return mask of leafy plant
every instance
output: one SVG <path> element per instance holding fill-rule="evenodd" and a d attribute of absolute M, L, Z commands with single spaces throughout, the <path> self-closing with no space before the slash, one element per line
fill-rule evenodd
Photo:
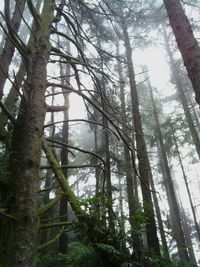
<path fill-rule="evenodd" d="M 36 261 L 36 266 L 39 267 L 67 267 L 69 262 L 70 262 L 70 259 L 68 255 L 58 254 L 58 256 L 47 255 L 39 257 Z"/>
<path fill-rule="evenodd" d="M 87 246 L 83 244 L 74 242 L 69 244 L 69 252 L 70 264 L 66 266 L 69 267 L 103 267 L 103 265 L 100 259 L 93 248 L 91 246 Z"/>

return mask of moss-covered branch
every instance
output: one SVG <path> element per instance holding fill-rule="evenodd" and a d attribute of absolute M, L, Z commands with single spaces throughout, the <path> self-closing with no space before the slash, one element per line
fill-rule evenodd
<path fill-rule="evenodd" d="M 55 237 L 47 242 L 37 247 L 37 250 L 41 250 L 48 247 L 57 241 L 63 233 L 65 229 L 65 226 L 63 226 Z"/>
<path fill-rule="evenodd" d="M 45 229 L 50 228 L 64 226 L 69 226 L 73 223 L 69 222 L 55 222 L 57 223 L 42 224 L 39 225 L 39 229 L 42 230 L 40 229 Z"/>
<path fill-rule="evenodd" d="M 64 169 L 69 169 L 84 168 L 97 168 L 95 167 L 102 169 L 103 169 L 101 166 L 92 164 L 88 164 L 84 165 L 61 165 L 57 168 Z M 51 166 L 49 165 L 44 165 L 40 167 L 41 171 L 43 169 L 51 169 Z"/>
<path fill-rule="evenodd" d="M 61 198 L 62 194 L 60 193 L 58 193 L 56 197 L 50 201 L 45 205 L 39 208 L 37 212 L 38 216 L 41 216 L 42 215 L 58 203 L 58 202 Z"/>
<path fill-rule="evenodd" d="M 60 166 L 58 162 L 55 158 L 53 153 L 48 145 L 46 140 L 43 137 L 42 143 L 42 147 L 47 157 L 48 161 L 51 166 L 54 173 L 63 190 L 64 194 L 65 194 L 77 217 L 77 218 L 81 219 L 85 219 L 88 217 L 84 211 L 82 210 L 78 201 L 77 198 L 69 185 L 69 184 L 66 178 L 63 173 L 61 168 L 58 166 Z"/>

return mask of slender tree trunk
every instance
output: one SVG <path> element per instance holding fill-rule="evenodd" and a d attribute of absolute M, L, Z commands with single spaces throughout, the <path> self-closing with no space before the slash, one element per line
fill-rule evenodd
<path fill-rule="evenodd" d="M 166 31 L 163 26 L 163 31 L 166 48 L 170 62 L 171 71 L 175 82 L 179 97 L 181 103 L 183 107 L 183 108 L 186 118 L 191 134 L 199 159 L 200 159 L 200 140 L 196 129 L 194 125 L 194 123 L 190 110 L 188 106 L 187 100 L 182 83 L 180 75 L 175 63 L 172 52 L 170 46 Z"/>
<path fill-rule="evenodd" d="M 62 130 L 62 142 L 68 144 L 69 138 L 69 127 L 68 123 L 69 117 L 69 110 L 68 112 L 69 104 L 69 95 L 68 93 L 67 95 L 65 91 L 63 91 L 64 101 L 64 105 L 66 106 L 66 110 L 63 112 L 63 116 L 64 120 Z M 61 222 L 66 221 L 67 221 L 68 217 L 68 203 L 67 199 L 65 195 L 64 194 L 61 198 L 60 203 L 60 210 Z M 59 239 L 59 252 L 63 254 L 67 254 L 68 246 L 68 237 L 67 233 L 63 233 Z M 66 73 L 64 73 L 63 67 L 61 63 L 60 65 L 60 73 L 62 78 L 61 79 L 61 84 L 63 84 L 66 82 L 69 83 L 69 79 L 65 80 L 64 81 L 64 76 L 69 78 L 70 73 L 70 69 L 66 69 Z M 61 164 L 64 165 L 68 165 L 69 160 L 68 159 L 68 151 L 62 148 L 61 151 Z M 63 173 L 65 176 L 67 180 L 68 178 L 68 169 L 63 169 Z"/>
<path fill-rule="evenodd" d="M 149 85 L 150 93 L 153 106 L 154 115 L 159 142 L 165 171 L 167 179 L 165 182 L 166 189 L 168 201 L 170 209 L 170 213 L 172 220 L 173 232 L 177 243 L 178 251 L 179 256 L 181 261 L 189 262 L 189 258 L 187 250 L 187 247 L 184 234 L 181 223 L 180 213 L 179 212 L 179 208 L 174 189 L 174 187 L 169 167 L 168 161 L 164 144 L 161 130 L 158 115 L 153 96 L 153 92 L 151 87 L 149 83 Z"/>
<path fill-rule="evenodd" d="M 182 203 L 180 201 L 180 196 L 179 198 L 181 219 L 183 224 L 183 227 L 184 231 L 186 240 L 188 248 L 189 258 L 190 256 L 190 262 L 194 264 L 196 267 L 197 265 L 196 259 L 195 255 L 192 241 L 191 236 L 191 228 L 190 230 L 188 219 L 182 206 Z"/>
<path fill-rule="evenodd" d="M 129 220 L 131 228 L 132 248 L 133 246 L 134 253 L 138 258 L 141 254 L 141 248 L 142 246 L 140 238 L 137 232 L 137 228 L 138 226 L 136 221 L 135 220 L 136 215 L 139 211 L 139 203 L 134 194 L 134 172 L 131 159 L 130 152 L 126 144 L 124 144 L 124 154 L 125 172 L 126 176 L 127 194 L 128 199 L 129 215 Z M 124 95 L 125 95 L 123 82 L 122 71 L 121 63 L 118 61 L 117 63 L 119 79 L 120 81 L 120 89 L 121 109 L 121 113 L 122 123 L 123 121 L 122 127 L 124 132 L 128 132 L 126 126 L 128 125 L 126 112 L 125 103 L 125 99 Z M 117 43 L 117 56 L 119 56 L 119 48 Z"/>
<path fill-rule="evenodd" d="M 162 244 L 163 254 L 164 258 L 165 258 L 170 261 L 170 257 L 168 247 L 164 230 L 164 226 L 162 220 L 161 212 L 160 211 L 159 204 L 158 200 L 154 183 L 152 175 L 150 178 L 150 182 L 153 193 L 153 198 L 156 212 L 160 233 Z M 151 92 L 151 100 L 153 105 L 154 119 L 156 122 L 156 118 L 155 114 L 156 114 L 154 98 L 153 97 L 153 93 L 150 87 Z M 150 86 L 150 83 L 149 85 Z"/>
<path fill-rule="evenodd" d="M 106 192 L 108 196 L 108 203 L 107 201 L 108 209 L 109 223 L 111 232 L 114 233 L 115 231 L 114 217 L 113 208 L 113 204 L 112 187 L 111 178 L 110 159 L 110 152 L 109 135 L 107 127 L 108 127 L 108 120 L 103 115 L 103 123 L 105 126 L 103 129 L 104 148 L 105 150 L 105 170 L 106 188 Z M 103 107 L 104 111 L 105 111 L 105 106 Z"/>
<path fill-rule="evenodd" d="M 170 23 L 174 33 L 176 40 L 178 46 L 180 51 L 191 82 L 194 90 L 196 101 L 200 106 L 200 48 L 197 41 L 194 36 L 190 23 L 184 11 L 180 0 L 163 0 L 166 8 Z"/>
<path fill-rule="evenodd" d="M 199 241 L 200 241 L 200 233 L 199 222 L 198 222 L 194 206 L 192 199 L 190 190 L 187 177 L 185 172 L 181 156 L 177 142 L 177 140 L 175 136 L 175 131 L 173 125 L 171 125 L 172 133 L 173 138 L 176 150 L 178 157 L 182 172 L 184 180 L 188 195 L 191 208 L 194 220 L 196 232 L 197 232 L 197 236 Z"/>
<path fill-rule="evenodd" d="M 15 46 L 13 42 L 7 37 L 6 37 L 3 51 L 2 52 L 0 58 L 0 100 L 2 99 L 3 95 L 3 91 L 4 87 L 7 77 L 9 68 L 12 58 L 14 54 Z M 16 0 L 15 8 L 13 16 L 10 22 L 10 26 L 11 26 L 15 33 L 17 33 L 19 29 L 21 21 L 21 14 L 23 14 L 24 9 L 26 1 L 27 0 Z"/>
<path fill-rule="evenodd" d="M 200 132 L 200 125 L 199 118 L 197 114 L 197 112 L 194 107 L 194 105 L 191 101 L 191 108 L 194 120 L 195 124 L 196 128 L 197 126 L 198 132 Z"/>
<path fill-rule="evenodd" d="M 42 229 L 39 233 L 39 238 L 40 244 L 44 244 L 44 243 L 48 242 L 50 234 L 50 229 Z M 45 188 L 50 188 L 52 184 L 52 174 L 53 174 L 51 169 L 48 169 L 46 173 L 45 182 Z M 45 192 L 44 193 L 43 200 L 44 204 L 47 204 L 50 200 L 49 191 Z M 49 220 L 47 219 L 51 218 L 51 213 L 47 211 L 42 217 L 41 219 Z"/>
<path fill-rule="evenodd" d="M 105 177 L 106 191 L 108 199 L 107 204 L 108 213 L 110 230 L 114 235 L 115 231 L 115 222 L 114 224 L 115 219 L 115 215 L 113 209 L 113 203 L 111 175 L 111 168 L 110 163 L 111 165 L 110 148 L 110 144 L 108 127 L 109 125 L 108 120 L 103 114 L 103 126 L 104 124 L 103 131 L 103 139 L 102 137 L 105 155 L 105 171 L 104 173 Z M 102 75 L 100 82 L 101 86 L 101 94 L 102 110 L 106 113 L 108 109 L 107 96 L 106 90 L 105 77 Z M 101 42 L 97 34 L 97 43 L 99 48 L 101 48 Z M 102 72 L 103 72 L 103 64 L 102 62 L 100 67 Z"/>
<path fill-rule="evenodd" d="M 122 239 L 121 243 L 121 247 L 123 248 L 126 248 L 126 239 L 125 224 L 125 220 L 124 207 L 123 198 L 124 190 L 123 185 L 121 179 L 122 181 L 122 177 L 118 176 L 119 195 L 119 208 L 120 218 L 121 216 L 120 220 L 120 224 L 119 225 L 120 229 L 121 241 Z"/>
<path fill-rule="evenodd" d="M 36 207 L 37 199 L 38 179 L 40 168 L 41 146 L 41 137 L 43 133 L 43 129 L 46 107 L 45 102 L 46 80 L 46 68 L 49 57 L 51 47 L 49 41 L 51 30 L 51 24 L 53 20 L 53 9 L 52 11 L 53 1 L 44 1 L 43 13 L 40 16 L 40 21 L 36 33 L 36 38 L 35 49 L 29 59 L 29 71 L 27 76 L 26 89 L 26 96 L 22 102 L 21 106 L 13 134 L 12 151 L 10 162 L 10 176 L 8 192 L 8 209 L 13 219 L 5 228 L 5 232 L 9 232 L 9 238 L 6 247 L 6 254 L 9 260 L 8 266 L 21 267 L 33 266 L 35 238 L 36 234 Z M 49 15 L 47 20 L 47 13 Z"/>
<path fill-rule="evenodd" d="M 4 103 L 9 112 L 13 113 L 12 112 L 19 96 L 19 90 L 21 89 L 24 77 L 25 77 L 26 71 L 26 67 L 24 63 L 24 62 L 21 61 L 20 65 L 15 78 L 14 83 L 11 88 L 6 98 Z M 10 147 L 10 140 L 8 139 L 9 133 L 6 131 L 5 126 L 8 120 L 8 117 L 6 113 L 2 110 L 1 109 L 0 116 L 0 141 L 4 142 L 7 146 L 8 147 Z M 27 46 L 30 47 L 34 42 L 34 36 L 32 35 L 31 34 Z M 35 21 L 33 21 L 32 29 L 32 33 L 36 31 L 36 25 Z M 36 10 L 39 11 L 41 4 L 41 2 L 38 2 L 36 6 Z M 1 81 L 0 83 L 1 85 Z"/>
<path fill-rule="evenodd" d="M 170 261 L 170 257 L 167 243 L 165 234 L 164 227 L 160 210 L 159 204 L 155 187 L 154 182 L 151 176 L 150 182 L 152 191 L 153 191 L 153 197 L 155 209 L 158 222 L 159 229 L 161 238 L 162 245 L 163 255 L 164 258 Z"/>
<path fill-rule="evenodd" d="M 145 142 L 143 132 L 140 113 L 139 108 L 139 103 L 136 85 L 132 57 L 132 52 L 126 23 L 123 19 L 121 22 L 123 33 L 125 48 L 127 64 L 128 69 L 130 86 L 131 94 L 132 108 L 132 112 L 134 123 L 136 138 L 137 154 L 139 165 L 139 171 L 141 179 L 141 185 L 143 200 L 143 206 L 146 217 L 147 215 L 146 231 L 148 247 L 151 252 L 156 255 L 160 256 L 160 252 L 159 243 L 157 235 L 155 218 L 151 193 L 150 188 L 150 177 L 149 175 L 151 171 Z"/>

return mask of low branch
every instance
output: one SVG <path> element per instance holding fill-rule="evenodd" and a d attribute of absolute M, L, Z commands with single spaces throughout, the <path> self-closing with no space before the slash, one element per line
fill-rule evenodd
<path fill-rule="evenodd" d="M 52 151 L 48 145 L 46 140 L 43 137 L 42 142 L 42 147 L 47 157 L 48 161 L 51 166 L 54 173 L 59 183 L 63 190 L 63 192 L 65 195 L 75 213 L 78 219 L 79 218 L 81 220 L 87 220 L 89 219 L 86 213 L 81 209 L 80 205 L 76 196 L 72 190 L 65 176 L 62 171 L 59 167 L 59 164 L 54 155 Z"/>
<path fill-rule="evenodd" d="M 73 223 L 71 222 L 58 222 L 54 223 L 46 224 L 41 224 L 39 227 L 40 230 L 43 229 L 51 228 L 56 227 L 65 226 L 69 226 Z"/>
<path fill-rule="evenodd" d="M 64 106 L 52 106 L 48 105 L 46 106 L 47 108 L 47 112 L 59 112 L 68 110 L 69 106 L 68 105 Z"/>
<path fill-rule="evenodd" d="M 57 241 L 63 233 L 65 229 L 65 226 L 63 226 L 55 237 L 47 242 L 37 247 L 37 250 L 41 250 L 48 247 Z"/>
<path fill-rule="evenodd" d="M 14 117 L 7 108 L 1 100 L 0 102 L 0 106 L 5 113 L 8 117 L 12 123 L 15 123 L 16 121 Z"/>
<path fill-rule="evenodd" d="M 38 193 L 41 193 L 49 191 L 60 188 L 60 186 L 53 186 L 55 187 L 50 187 L 39 190 L 38 189 Z"/>
<path fill-rule="evenodd" d="M 46 138 L 47 141 L 55 143 L 60 145 L 66 147 L 77 150 L 81 152 L 86 154 L 90 154 L 95 157 L 96 157 L 101 160 L 105 167 L 105 163 L 104 161 L 100 156 L 93 152 L 88 151 L 83 149 L 80 149 L 80 148 L 69 145 L 66 143 L 59 141 L 49 138 Z"/>
<path fill-rule="evenodd" d="M 43 214 L 56 205 L 60 199 L 61 199 L 62 195 L 61 193 L 58 193 L 55 198 L 51 200 L 45 205 L 38 209 L 37 214 L 39 216 L 43 215 Z"/>
<path fill-rule="evenodd" d="M 70 119 L 72 120 L 67 120 L 59 121 L 51 123 L 48 124 L 44 126 L 44 128 L 54 126 L 52 125 L 59 124 L 65 122 L 85 122 L 93 124 L 99 125 L 107 129 L 115 135 L 118 140 L 119 140 L 119 136 L 109 127 L 102 123 L 101 123 L 94 121 L 83 119 Z"/>
<path fill-rule="evenodd" d="M 27 2 L 29 10 L 34 19 L 36 24 L 38 25 L 36 26 L 40 26 L 41 20 L 41 19 L 35 7 L 32 2 L 32 0 L 28 0 Z"/>
<path fill-rule="evenodd" d="M 62 165 L 58 166 L 58 168 L 63 169 L 68 169 L 83 168 L 96 168 L 96 167 L 104 170 L 101 166 L 92 164 L 88 164 L 84 165 Z M 51 166 L 49 165 L 44 165 L 40 167 L 41 171 L 43 169 L 51 169 Z"/>

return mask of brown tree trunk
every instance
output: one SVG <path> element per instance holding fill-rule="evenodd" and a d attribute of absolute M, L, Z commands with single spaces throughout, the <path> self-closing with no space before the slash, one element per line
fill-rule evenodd
<path fill-rule="evenodd" d="M 115 233 L 115 215 L 113 209 L 113 195 L 112 190 L 111 171 L 111 167 L 110 146 L 110 141 L 108 128 L 109 126 L 108 119 L 103 114 L 102 122 L 104 126 L 103 127 L 103 139 L 102 137 L 105 156 L 105 169 L 104 173 L 105 177 L 105 184 L 106 186 L 105 191 L 107 195 L 108 200 L 107 203 L 108 217 L 108 221 L 112 235 L 113 234 Z M 108 106 L 107 96 L 105 78 L 103 75 L 99 81 L 101 86 L 100 91 L 101 89 L 101 97 L 102 109 L 106 114 L 107 112 L 109 107 Z M 97 34 L 97 43 L 99 48 L 101 49 L 101 41 Z M 103 73 L 103 64 L 101 61 L 101 65 L 100 68 Z"/>
<path fill-rule="evenodd" d="M 121 236 L 121 243 L 120 245 L 121 247 L 126 249 L 126 238 L 125 223 L 125 219 L 124 206 L 123 199 L 124 189 L 121 179 L 122 181 L 122 177 L 118 176 L 119 195 L 119 212 L 120 216 L 119 225 L 119 232 Z"/>
<path fill-rule="evenodd" d="M 69 124 L 68 126 L 69 115 L 68 111 L 69 105 L 69 94 L 67 94 L 63 89 L 64 103 L 65 107 L 66 105 L 66 109 L 63 113 L 63 118 L 64 120 L 62 128 L 62 142 L 68 144 L 69 138 Z M 60 210 L 61 222 L 66 221 L 67 221 L 68 217 L 68 203 L 67 199 L 65 195 L 64 194 L 61 198 L 60 203 Z M 65 232 L 60 236 L 59 241 L 59 252 L 63 254 L 67 254 L 68 248 L 68 236 Z M 68 165 L 69 160 L 68 159 L 68 152 L 67 150 L 62 148 L 61 151 L 61 164 L 64 165 Z M 65 74 L 64 72 L 62 64 L 60 64 L 60 73 L 61 77 L 69 77 L 70 73 L 70 69 L 67 69 Z M 68 178 L 68 170 L 67 168 L 63 170 L 63 173 L 67 180 Z M 61 78 L 61 84 L 65 84 L 65 82 L 69 83 L 69 80 L 64 81 L 66 80 L 63 78 Z"/>
<path fill-rule="evenodd" d="M 12 113 L 13 110 L 19 96 L 19 90 L 21 89 L 24 77 L 26 73 L 26 67 L 23 61 L 21 61 L 19 68 L 15 77 L 14 84 L 12 84 L 12 86 L 6 98 L 4 103 L 9 112 Z M 4 145 L 5 143 L 7 147 L 10 147 L 10 141 L 8 138 L 9 134 L 5 128 L 5 126 L 8 120 L 8 116 L 7 115 L 3 110 L 1 110 L 0 115 L 0 141 L 4 142 Z M 34 36 L 32 35 L 31 34 L 27 46 L 30 47 L 34 42 Z M 32 32 L 35 32 L 36 28 L 36 24 L 34 20 L 33 23 L 32 28 Z M 41 2 L 38 2 L 36 6 L 36 10 L 39 11 L 41 4 Z M 0 83 L 1 85 L 1 80 Z"/>
<path fill-rule="evenodd" d="M 39 176 L 41 151 L 41 138 L 43 133 L 43 129 L 46 107 L 45 102 L 46 80 L 46 68 L 49 57 L 51 47 L 49 41 L 51 30 L 51 24 L 53 20 L 53 9 L 52 11 L 53 1 L 44 1 L 43 13 L 40 17 L 40 24 L 36 32 L 36 38 L 35 49 L 29 59 L 29 71 L 27 75 L 26 92 L 26 96 L 22 102 L 18 117 L 15 126 L 13 134 L 12 151 L 10 162 L 10 175 L 8 193 L 8 207 L 10 214 L 13 218 L 12 222 L 5 228 L 5 232 L 9 232 L 9 237 L 7 247 L 6 245 L 9 262 L 8 266 L 19 267 L 33 266 L 34 254 L 34 250 L 36 231 L 36 212 L 38 176 Z M 48 19 L 46 14 L 49 14 Z"/>
<path fill-rule="evenodd" d="M 189 108 L 188 105 L 186 97 L 182 83 L 181 78 L 179 74 L 179 71 L 176 66 L 173 56 L 170 46 L 168 37 L 165 29 L 163 29 L 164 38 L 165 42 L 166 48 L 168 55 L 170 63 L 171 70 L 176 86 L 181 104 L 182 104 L 183 108 L 186 118 L 191 134 L 199 159 L 200 159 L 200 141 L 196 128 L 195 128 L 193 119 Z"/>
<path fill-rule="evenodd" d="M 196 101 L 200 106 L 200 48 L 197 41 L 194 36 L 190 23 L 184 11 L 180 0 L 163 0 L 166 8 L 170 23 L 174 33 L 176 40 L 178 46 L 180 51 L 191 82 L 194 90 Z"/>
<path fill-rule="evenodd" d="M 142 246 L 140 238 L 137 232 L 139 226 L 138 226 L 136 221 L 135 218 L 140 209 L 139 206 L 139 202 L 136 198 L 134 194 L 134 176 L 135 176 L 132 164 L 130 153 L 128 146 L 124 142 L 124 157 L 125 171 L 126 177 L 127 193 L 129 212 L 129 220 L 131 228 L 132 247 L 133 247 L 134 252 L 135 256 L 140 257 L 140 256 L 142 252 L 141 250 Z M 118 60 L 117 65 L 117 69 L 119 77 L 120 85 L 120 90 L 121 110 L 122 128 L 125 133 L 127 133 L 127 127 L 126 127 L 128 124 L 125 105 L 125 99 L 124 95 L 125 95 L 123 82 L 122 71 L 122 67 L 120 62 Z M 119 58 L 119 48 L 117 43 L 117 55 Z"/>
<path fill-rule="evenodd" d="M 159 228 L 160 234 L 162 245 L 163 257 L 169 261 L 170 261 L 170 258 L 169 251 L 166 239 L 162 217 L 160 210 L 159 204 L 157 196 L 157 193 L 155 187 L 154 182 L 151 176 L 150 182 L 152 191 L 153 191 L 153 197 L 155 209 L 158 222 L 158 226 Z"/>
<path fill-rule="evenodd" d="M 172 225 L 174 236 L 176 240 L 178 249 L 179 256 L 181 261 L 189 262 L 189 258 L 187 250 L 187 247 L 183 230 L 181 223 L 181 220 L 179 212 L 179 208 L 176 197 L 174 189 L 173 181 L 171 175 L 170 169 L 169 168 L 168 161 L 164 144 L 161 130 L 158 115 L 153 96 L 153 92 L 152 89 L 149 84 L 150 93 L 153 106 L 154 115 L 158 137 L 164 168 L 164 172 L 165 170 L 167 180 L 165 182 L 166 191 L 170 210 L 170 214 L 172 219 Z"/>
<path fill-rule="evenodd" d="M 122 20 L 121 23 L 122 28 L 125 47 L 127 65 L 128 69 L 130 86 L 131 94 L 132 108 L 132 112 L 134 123 L 136 139 L 137 154 L 139 165 L 139 172 L 141 180 L 141 185 L 143 200 L 143 206 L 146 217 L 147 217 L 146 228 L 147 241 L 149 250 L 154 254 L 160 256 L 160 250 L 159 243 L 157 235 L 156 225 L 152 198 L 150 188 L 150 177 L 149 175 L 151 171 L 143 132 L 139 107 L 139 103 L 136 84 L 135 79 L 133 63 L 132 58 L 132 51 L 128 34 L 127 27 L 125 20 Z"/>
<path fill-rule="evenodd" d="M 181 167 L 182 172 L 185 184 L 188 195 L 191 208 L 194 220 L 196 232 L 197 232 L 197 236 L 200 243 L 200 230 L 198 220 L 196 214 L 196 213 L 192 199 L 192 198 L 189 186 L 187 177 L 185 172 L 184 167 L 181 156 L 178 145 L 177 140 L 175 136 L 175 131 L 173 125 L 171 125 L 172 133 L 173 138 L 175 146 L 179 161 L 179 163 Z"/>
<path fill-rule="evenodd" d="M 197 265 L 197 263 L 195 255 L 192 241 L 191 236 L 191 228 L 190 230 L 188 219 L 183 208 L 181 203 L 180 202 L 179 200 L 180 206 L 180 212 L 181 218 L 183 225 L 184 232 L 185 234 L 185 238 L 187 243 L 188 249 L 188 253 L 190 258 L 190 262 L 194 264 L 196 267 Z M 180 197 L 179 198 L 180 200 Z"/>
<path fill-rule="evenodd" d="M 2 99 L 3 95 L 3 91 L 4 87 L 7 77 L 9 68 L 12 58 L 14 54 L 15 46 L 13 42 L 7 37 L 6 37 L 3 51 L 2 52 L 0 58 L 0 100 Z M 23 14 L 23 11 L 25 6 L 26 0 L 16 0 L 15 8 L 13 16 L 10 22 L 10 25 L 15 32 L 16 34 L 18 31 L 20 26 L 21 20 L 21 14 Z"/>

